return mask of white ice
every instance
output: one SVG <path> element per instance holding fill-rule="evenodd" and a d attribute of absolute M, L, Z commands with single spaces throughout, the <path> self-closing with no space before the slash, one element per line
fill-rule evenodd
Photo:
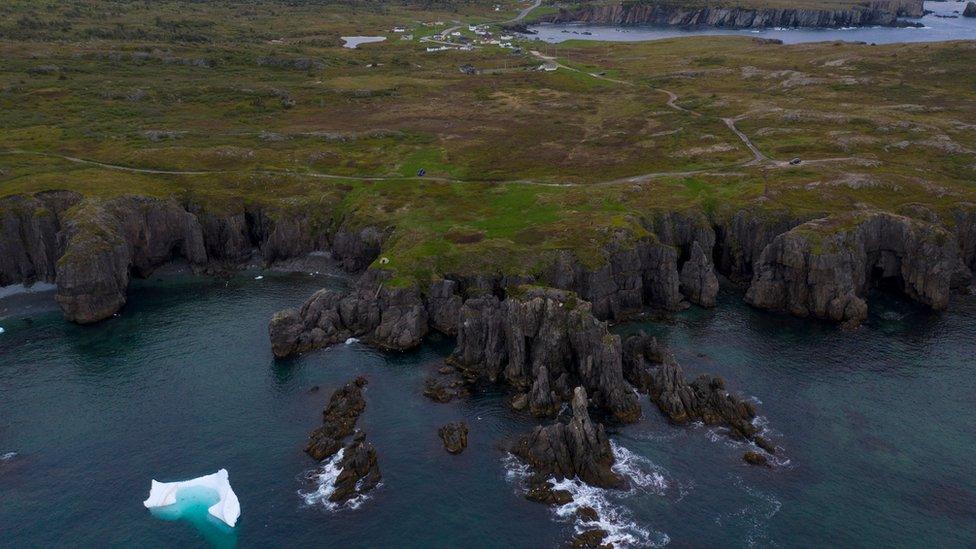
<path fill-rule="evenodd" d="M 144 501 L 144 507 L 149 508 L 164 507 L 175 503 L 178 492 L 185 488 L 194 487 L 201 487 L 214 490 L 219 495 L 219 501 L 208 509 L 210 515 L 222 521 L 231 527 L 234 527 L 240 515 L 240 503 L 229 482 L 227 469 L 221 469 L 216 473 L 185 481 L 164 483 L 152 480 L 150 493 L 148 499 Z"/>

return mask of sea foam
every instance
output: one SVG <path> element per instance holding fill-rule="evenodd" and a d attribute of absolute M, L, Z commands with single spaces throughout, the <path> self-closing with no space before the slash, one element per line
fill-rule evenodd
<path fill-rule="evenodd" d="M 308 506 L 318 505 L 329 511 L 337 511 L 341 509 L 358 509 L 370 497 L 365 494 L 360 494 L 346 502 L 338 503 L 329 500 L 336 488 L 335 484 L 342 470 L 340 466 L 345 449 L 341 449 L 334 456 L 327 461 L 322 463 L 319 467 L 308 472 L 306 478 L 315 485 L 313 489 L 309 491 L 298 490 L 298 494 Z M 377 487 L 382 486 L 380 483 Z"/>
<path fill-rule="evenodd" d="M 623 502 L 636 494 L 650 493 L 664 496 L 671 486 L 665 470 L 645 457 L 641 456 L 618 444 L 610 442 L 616 460 L 612 470 L 625 478 L 628 486 L 624 489 L 607 489 L 591 486 L 577 479 L 551 480 L 555 489 L 568 491 L 573 497 L 573 502 L 552 508 L 556 519 L 562 521 L 572 521 L 574 532 L 578 534 L 593 529 L 602 529 L 608 533 L 604 541 L 616 547 L 659 547 L 669 543 L 671 538 L 665 533 L 654 530 L 636 521 L 631 510 Z M 531 468 L 512 455 L 508 454 L 503 458 L 506 480 L 516 484 L 520 492 L 524 490 L 523 482 L 531 475 Z M 578 515 L 578 511 L 588 506 L 597 512 L 599 519 L 595 522 L 583 521 Z"/>

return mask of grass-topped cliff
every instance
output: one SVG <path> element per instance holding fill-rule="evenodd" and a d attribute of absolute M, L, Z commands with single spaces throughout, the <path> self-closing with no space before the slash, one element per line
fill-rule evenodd
<path fill-rule="evenodd" d="M 487 5 L 461 4 L 448 10 L 397 4 L 379 11 L 355 5 L 259 2 L 193 4 L 180 17 L 213 21 L 208 41 L 151 32 L 91 34 L 80 29 L 107 25 L 116 2 L 85 2 L 68 18 L 65 4 L 8 4 L 4 21 L 69 19 L 63 33 L 36 32 L 20 39 L 4 30 L 0 53 L 0 196 L 56 189 L 102 198 L 131 194 L 170 197 L 214 211 L 230 211 L 249 204 L 285 211 L 301 210 L 323 223 L 389 227 L 382 264 L 404 282 L 443 273 L 532 271 L 551 259 L 549 252 L 568 249 L 597 263 L 609 241 L 648 237 L 645 220 L 652 212 L 697 209 L 718 217 L 742 210 L 807 218 L 868 207 L 901 213 L 920 203 L 948 221 L 958 203 L 976 202 L 976 99 L 976 46 L 968 42 L 881 46 L 850 44 L 775 45 L 744 38 L 716 37 L 631 44 L 567 43 L 559 46 L 559 71 L 531 71 L 541 60 L 498 48 L 427 53 L 418 38 L 435 32 L 425 22 L 511 17 L 523 5 L 505 4 L 500 15 Z M 308 36 L 348 34 L 388 35 L 389 41 L 352 50 Z M 301 10 L 315 11 L 307 26 L 293 24 Z M 118 12 L 139 28 L 154 22 Z M 470 63 L 482 73 L 463 75 L 457 67 Z M 406 24 L 411 41 L 388 30 Z M 229 15 L 245 8 L 256 12 L 242 19 Z"/>

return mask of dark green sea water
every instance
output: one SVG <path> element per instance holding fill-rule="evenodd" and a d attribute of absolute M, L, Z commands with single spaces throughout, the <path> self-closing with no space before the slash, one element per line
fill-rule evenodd
<path fill-rule="evenodd" d="M 267 274 L 262 281 L 246 275 L 228 281 L 176 278 L 141 284 L 131 292 L 130 303 L 119 317 L 92 327 L 69 325 L 53 308 L 14 308 L 0 325 L 0 455 L 17 452 L 0 462 L 0 547 L 344 546 L 349 547 L 561 547 L 575 525 L 543 506 L 525 501 L 518 492 L 518 471 L 499 448 L 509 437 L 530 429 L 534 422 L 505 410 L 502 393 L 485 393 L 443 406 L 421 397 L 424 377 L 451 348 L 452 341 L 432 341 L 413 353 L 384 355 L 354 343 L 283 362 L 273 361 L 265 329 L 273 311 L 299 303 L 321 285 L 342 285 L 342 280 Z M 672 345 L 688 375 L 707 371 L 725 376 L 729 386 L 759 400 L 762 420 L 782 452 L 772 469 L 751 468 L 740 460 L 745 450 L 709 427 L 671 427 L 648 405 L 642 422 L 612 432 L 617 455 L 636 487 L 624 493 L 577 488 L 578 497 L 600 507 L 618 539 L 676 546 L 745 546 L 970 547 L 976 544 L 976 298 L 958 299 L 945 314 L 934 315 L 892 299 L 877 300 L 869 324 L 855 332 L 750 310 L 733 293 L 723 293 L 717 310 L 691 309 L 668 321 L 642 324 Z M 378 449 L 384 484 L 356 509 L 329 510 L 300 496 L 317 487 L 307 476 L 318 469 L 301 450 L 332 390 L 359 373 L 368 376 L 367 409 L 359 424 Z M 189 501 L 182 517 L 150 512 L 142 506 L 152 479 L 171 482 L 211 473 L 225 467 L 243 508 L 239 524 L 232 530 L 205 516 L 206 503 Z M 469 449 L 450 457 L 441 446 L 436 427 L 462 418 L 471 428 Z"/>

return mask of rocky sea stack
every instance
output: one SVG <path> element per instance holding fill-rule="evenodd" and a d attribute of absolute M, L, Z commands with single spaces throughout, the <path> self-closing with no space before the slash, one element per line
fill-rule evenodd
<path fill-rule="evenodd" d="M 570 479 L 577 478 L 591 485 L 605 487 L 621 487 L 625 480 L 613 471 L 614 458 L 611 446 L 602 424 L 594 423 L 589 416 L 587 396 L 584 388 L 576 387 L 573 392 L 572 405 L 573 416 L 569 423 L 557 423 L 547 426 L 539 426 L 531 433 L 520 438 L 510 450 L 514 455 L 531 466 L 540 478 Z"/>
<path fill-rule="evenodd" d="M 468 427 L 465 422 L 449 423 L 441 427 L 438 431 L 438 435 L 442 440 L 445 450 L 452 454 L 460 454 L 467 447 Z"/>
<path fill-rule="evenodd" d="M 334 458 L 339 453 L 338 462 L 339 473 L 334 484 L 334 489 L 328 500 L 334 503 L 343 503 L 369 491 L 377 486 L 381 479 L 376 450 L 366 439 L 365 433 L 355 430 L 355 424 L 367 405 L 362 392 L 368 381 L 361 376 L 353 381 L 336 390 L 331 397 L 328 405 L 323 412 L 323 424 L 311 433 L 305 450 L 315 461 L 323 461 Z M 342 447 L 342 441 L 351 435 L 353 439 L 346 445 Z"/>
<path fill-rule="evenodd" d="M 704 373 L 690 382 L 685 379 L 684 374 L 673 354 L 650 336 L 640 333 L 629 337 L 624 343 L 624 367 L 627 378 L 639 391 L 646 393 L 668 419 L 676 423 L 699 421 L 707 425 L 719 425 L 727 428 L 731 437 L 751 441 L 768 452 L 775 453 L 775 447 L 760 435 L 753 421 L 756 416 L 755 406 L 726 390 L 724 379 Z"/>

